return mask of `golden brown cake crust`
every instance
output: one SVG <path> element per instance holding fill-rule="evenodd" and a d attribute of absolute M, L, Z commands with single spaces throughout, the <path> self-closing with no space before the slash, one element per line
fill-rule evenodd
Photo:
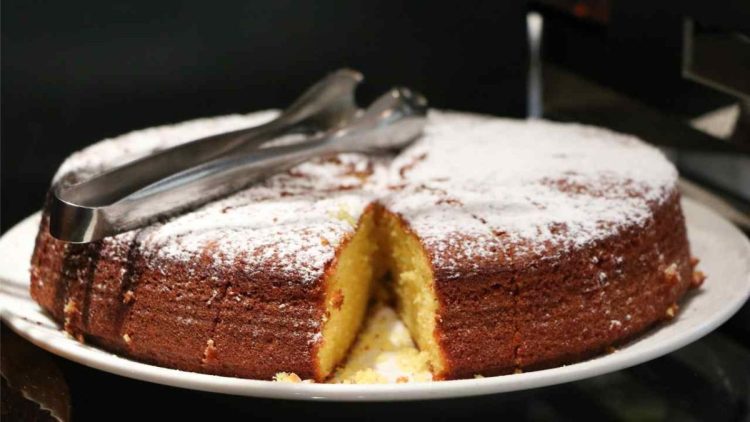
<path fill-rule="evenodd" d="M 489 376 L 523 370 L 539 369 L 575 362 L 603 352 L 634 337 L 655 323 L 672 317 L 669 312 L 691 285 L 693 275 L 684 222 L 679 202 L 679 194 L 675 191 L 668 201 L 658 206 L 646 227 L 627 230 L 556 260 L 526 260 L 507 267 L 488 268 L 487 272 L 460 283 L 438 278 L 436 283 L 441 305 L 438 326 L 438 337 L 444 349 L 449 368 L 443 378 L 465 378 L 480 374 Z"/>
<path fill-rule="evenodd" d="M 319 325 L 323 311 L 323 278 L 312 284 L 289 283 L 288 279 L 278 279 L 257 273 L 251 278 L 235 266 L 215 267 L 209 261 L 210 249 L 202 259 L 189 262 L 146 262 L 140 250 L 137 235 L 130 244 L 104 241 L 81 245 L 66 244 L 51 237 L 47 232 L 48 217 L 44 215 L 33 260 L 31 293 L 33 298 L 75 337 L 141 361 L 182 370 L 248 378 L 271 379 L 282 367 L 307 379 L 319 379 L 314 353 Z"/>

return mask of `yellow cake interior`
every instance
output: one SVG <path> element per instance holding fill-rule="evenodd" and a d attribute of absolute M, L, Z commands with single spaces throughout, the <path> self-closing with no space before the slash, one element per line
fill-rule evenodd
<path fill-rule="evenodd" d="M 329 277 L 326 294 L 326 312 L 325 323 L 322 331 L 323 341 L 318 350 L 319 376 L 322 379 L 326 378 L 346 355 L 357 335 L 367 310 L 376 263 L 378 244 L 372 240 L 375 238 L 375 211 L 368 211 L 361 218 L 356 232 L 340 251 L 332 273 Z"/>
<path fill-rule="evenodd" d="M 322 333 L 322 342 L 318 350 L 319 378 L 326 379 L 346 356 L 356 339 L 366 313 L 374 282 L 383 279 L 391 280 L 386 284 L 395 297 L 398 313 L 422 354 L 426 354 L 433 373 L 440 374 L 445 365 L 435 337 L 436 314 L 438 307 L 432 271 L 427 257 L 417 237 L 406 229 L 397 216 L 376 208 L 370 208 L 360 219 L 356 232 L 341 249 L 328 280 L 326 295 L 326 318 Z M 387 273 L 389 277 L 381 277 Z"/>
<path fill-rule="evenodd" d="M 398 313 L 410 332 L 419 349 L 427 354 L 433 373 L 440 374 L 444 366 L 443 359 L 435 336 L 436 318 L 438 306 L 438 301 L 435 293 L 433 273 L 427 256 L 416 235 L 406 230 L 400 219 L 393 214 L 384 211 L 381 215 L 378 234 L 384 250 L 385 262 L 392 281 L 392 288 L 396 298 Z"/>
<path fill-rule="evenodd" d="M 429 365 L 427 354 L 418 350 L 413 341 L 409 332 L 393 308 L 377 300 L 370 308 L 362 329 L 345 362 L 337 370 L 329 382 L 348 384 L 372 384 L 418 382 L 430 381 L 433 377 Z"/>

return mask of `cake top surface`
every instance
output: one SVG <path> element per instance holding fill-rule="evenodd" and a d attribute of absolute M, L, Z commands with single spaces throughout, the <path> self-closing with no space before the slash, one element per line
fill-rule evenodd
<path fill-rule="evenodd" d="M 622 228 L 645 223 L 652 214 L 652 208 L 674 191 L 678 173 L 659 151 L 634 137 L 584 125 L 554 123 L 546 121 L 500 119 L 468 114 L 434 112 L 423 138 L 394 159 L 389 169 L 389 179 L 397 188 L 382 200 L 387 208 L 404 216 L 425 243 L 435 242 L 437 248 L 449 249 L 448 257 L 459 255 L 475 259 L 500 252 L 504 259 L 513 260 L 530 255 L 549 258 L 613 234 Z M 452 247 L 444 241 L 451 231 L 460 234 L 472 233 L 483 238 L 493 236 L 498 242 L 464 242 L 458 247 Z"/>
<path fill-rule="evenodd" d="M 357 154 L 343 154 L 334 158 L 310 161 L 235 194 L 143 230 L 135 236 L 144 254 L 159 258 L 193 262 L 196 256 L 209 255 L 217 265 L 231 265 L 251 273 L 256 271 L 305 283 L 318 279 L 333 258 L 340 242 L 353 231 L 357 221 L 368 204 L 377 201 L 401 217 L 423 241 L 436 269 L 446 278 L 459 278 L 492 265 L 532 255 L 547 258 L 613 235 L 623 228 L 646 223 L 654 207 L 674 192 L 677 176 L 676 170 L 656 149 L 631 136 L 583 125 L 494 118 L 462 113 L 431 111 L 424 136 L 393 158 L 375 158 Z M 199 137 L 256 125 L 273 118 L 274 110 L 256 113 L 197 120 L 132 132 L 91 146 L 70 156 L 60 168 L 54 179 L 72 175 L 81 181 L 106 169 Z M 104 240 L 108 242 L 131 241 L 132 232 Z"/>

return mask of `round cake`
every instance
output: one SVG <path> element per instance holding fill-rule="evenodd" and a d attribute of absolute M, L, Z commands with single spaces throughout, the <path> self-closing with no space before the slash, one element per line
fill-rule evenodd
<path fill-rule="evenodd" d="M 137 360 L 182 370 L 268 380 L 281 371 L 324 382 L 345 358 L 360 329 L 375 287 L 385 286 L 418 348 L 427 355 L 435 380 L 504 374 L 575 362 L 606 351 L 676 313 L 680 297 L 703 280 L 691 260 L 674 167 L 655 149 L 631 136 L 582 125 L 494 118 L 462 113 L 430 111 L 424 136 L 393 158 L 346 154 L 307 162 L 235 194 L 157 224 L 87 244 L 68 244 L 48 235 L 48 214 L 44 213 L 32 260 L 31 295 L 74 337 Z M 92 145 L 65 160 L 53 183 L 71 184 L 84 180 L 104 170 L 193 139 L 259 124 L 277 114 L 272 111 L 192 121 L 138 131 Z"/>

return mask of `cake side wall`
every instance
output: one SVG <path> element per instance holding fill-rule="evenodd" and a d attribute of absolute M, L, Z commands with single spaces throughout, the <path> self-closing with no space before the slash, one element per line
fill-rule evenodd
<path fill-rule="evenodd" d="M 130 243 L 126 242 L 108 240 L 82 245 L 69 244 L 53 238 L 49 233 L 49 212 L 44 208 L 35 247 L 32 255 L 30 280 L 30 293 L 40 306 L 70 334 L 78 339 L 102 345 L 113 351 L 121 349 L 124 345 L 120 331 L 126 308 L 123 302 L 123 292 L 121 285 L 128 275 Z M 133 237 L 126 234 L 124 238 Z"/>
<path fill-rule="evenodd" d="M 445 378 L 467 378 L 479 374 L 487 376 L 513 372 L 516 368 L 526 370 L 539 369 L 575 362 L 603 352 L 636 336 L 659 321 L 672 318 L 678 309 L 675 305 L 693 283 L 693 273 L 684 219 L 679 202 L 679 194 L 675 190 L 660 206 L 654 206 L 653 216 L 644 227 L 630 227 L 611 237 L 556 259 L 536 260 L 519 268 L 517 261 L 512 268 L 496 268 L 494 273 L 461 280 L 436 280 L 441 301 L 439 332 L 450 367 Z"/>
<path fill-rule="evenodd" d="M 441 307 L 438 313 L 436 334 L 442 347 L 447 364 L 445 373 L 436 375 L 441 379 L 471 378 L 477 375 L 491 376 L 511 373 L 515 370 L 514 354 L 517 341 L 515 326 L 516 318 L 514 277 L 499 270 L 493 274 L 485 274 L 462 280 L 435 280 Z"/>
<path fill-rule="evenodd" d="M 321 315 L 318 298 L 320 289 L 266 276 L 262 270 L 250 276 L 239 265 L 223 268 L 210 265 L 210 250 L 197 262 L 189 263 L 148 261 L 136 243 L 109 242 L 67 246 L 49 235 L 44 217 L 32 261 L 32 295 L 45 310 L 72 335 L 79 339 L 143 362 L 184 370 L 245 378 L 270 379 L 279 371 L 294 372 L 304 378 L 315 378 L 315 370 L 312 351 Z"/>
<path fill-rule="evenodd" d="M 66 247 L 64 243 L 54 239 L 48 234 L 49 218 L 48 212 L 44 211 L 41 220 L 31 261 L 30 282 L 30 295 L 36 302 L 58 322 L 62 322 L 65 291 L 62 280 L 62 269 Z"/>
<path fill-rule="evenodd" d="M 220 300 L 224 290 L 221 270 L 210 265 L 209 249 L 193 262 L 181 262 L 152 259 L 150 250 L 142 247 L 136 239 L 133 252 L 129 258 L 133 269 L 123 293 L 123 302 L 127 308 L 120 332 L 126 344 L 127 353 L 133 358 L 185 370 L 200 371 L 205 349 L 214 326 L 216 303 Z"/>
<path fill-rule="evenodd" d="M 293 372 L 303 379 L 317 379 L 318 374 L 315 358 L 315 351 L 320 339 L 324 309 L 324 292 L 322 279 L 311 285 L 306 285 L 287 279 L 271 276 L 260 268 L 255 274 L 236 272 L 227 278 L 228 284 L 224 298 L 219 302 L 215 328 L 211 335 L 213 352 L 200 371 L 220 375 L 260 379 L 272 379 L 277 372 Z"/>
<path fill-rule="evenodd" d="M 131 232 L 118 237 L 118 242 L 111 239 L 104 242 L 98 253 L 98 260 L 90 280 L 91 285 L 88 295 L 83 297 L 86 306 L 82 308 L 84 325 L 83 329 L 86 334 L 86 341 L 98 344 L 113 350 L 124 350 L 127 346 L 122 328 L 127 316 L 127 312 L 134 299 L 130 288 L 137 283 L 138 271 L 135 258 L 137 251 L 135 241 L 137 233 Z"/>
<path fill-rule="evenodd" d="M 281 370 L 297 373 L 304 378 L 313 378 L 315 374 L 311 339 L 316 336 L 320 312 L 317 303 L 317 289 L 285 279 L 270 279 L 261 270 L 250 277 L 240 265 L 224 268 L 211 265 L 209 249 L 198 261 L 190 263 L 155 261 L 146 258 L 133 233 L 118 241 L 103 241 L 80 245 L 67 244 L 52 237 L 48 231 L 48 213 L 44 212 L 32 258 L 30 291 L 32 296 L 65 330 L 78 339 L 140 361 L 183 370 L 249 378 L 268 379 Z"/>
<path fill-rule="evenodd" d="M 644 227 L 631 227 L 614 236 L 569 255 L 559 262 L 531 267 L 518 278 L 518 318 L 517 327 L 521 342 L 518 347 L 516 359 L 518 367 L 529 369 L 549 367 L 580 360 L 605 351 L 634 337 L 658 322 L 674 318 L 678 309 L 677 303 L 693 283 L 693 268 L 679 194 L 675 189 L 663 202 L 652 206 L 653 214 Z"/>

